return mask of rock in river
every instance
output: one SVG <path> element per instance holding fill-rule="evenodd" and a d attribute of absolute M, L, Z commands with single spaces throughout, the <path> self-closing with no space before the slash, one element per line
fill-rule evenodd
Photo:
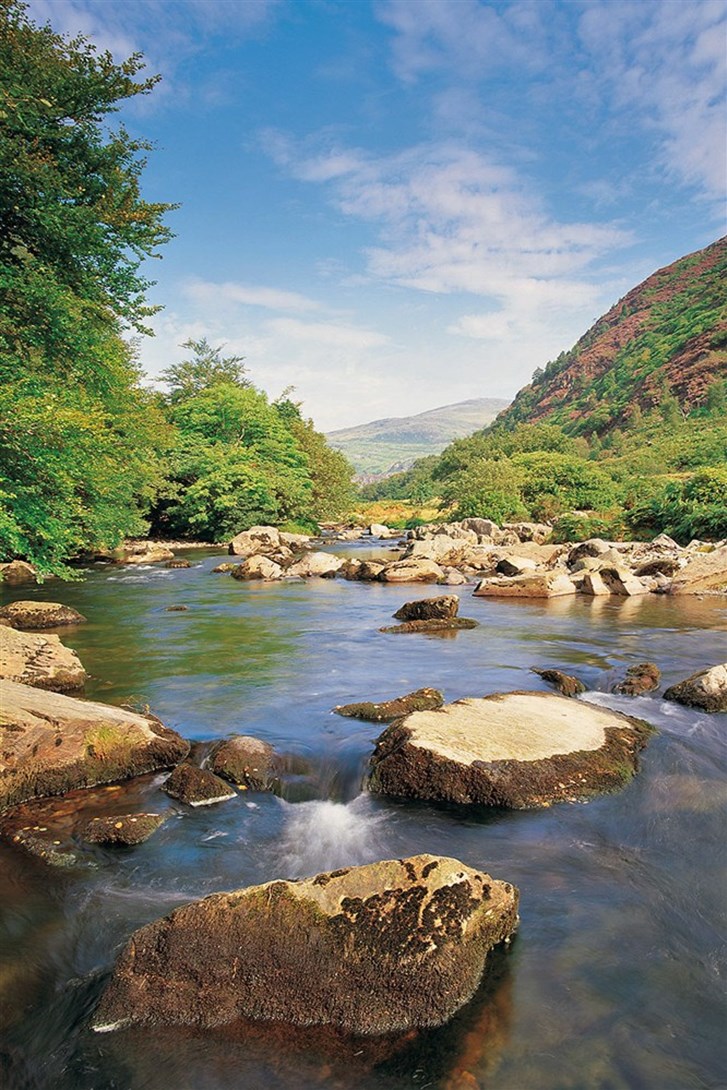
<path fill-rule="evenodd" d="M 77 830 L 77 837 L 84 842 L 112 846 L 134 846 L 144 842 L 166 821 L 167 815 L 155 813 L 137 813 L 103 817 L 95 817 Z"/>
<path fill-rule="evenodd" d="M 376 703 L 368 701 L 337 706 L 333 710 L 336 714 L 346 717 L 352 717 L 375 722 L 389 722 L 413 711 L 428 710 L 441 707 L 444 702 L 443 694 L 439 690 L 431 688 L 423 688 L 385 702 Z"/>
<path fill-rule="evenodd" d="M 455 595 L 444 595 L 437 597 L 407 602 L 393 614 L 394 618 L 401 621 L 441 619 L 449 619 L 457 616 L 459 605 L 459 598 Z"/>
<path fill-rule="evenodd" d="M 75 788 L 111 782 L 177 764 L 189 751 L 188 743 L 153 717 L 143 716 L 121 708 L 86 701 L 3 680 L 0 684 L 0 810 L 34 797 L 58 795 Z"/>
<path fill-rule="evenodd" d="M 644 746 L 653 729 L 643 721 L 583 702 L 544 692 L 516 692 L 462 700 L 433 711 L 416 712 L 394 722 L 378 739 L 372 762 L 370 790 L 386 795 L 522 809 L 545 806 L 557 801 L 577 801 L 622 787 L 636 773 L 636 753 Z"/>
<path fill-rule="evenodd" d="M 664 694 L 664 699 L 676 702 L 708 712 L 727 712 L 727 662 L 698 672 L 681 682 L 667 689 Z"/>
<path fill-rule="evenodd" d="M 96 1031 L 107 1031 L 133 1024 L 178 1024 L 209 1028 L 243 1018 L 302 1026 L 331 1025 L 358 1035 L 378 1035 L 445 1023 L 473 995 L 480 982 L 489 950 L 511 936 L 517 925 L 518 892 L 511 884 L 496 880 L 453 859 L 423 855 L 330 872 L 299 881 L 272 881 L 265 885 L 213 895 L 183 907 L 135 932 L 123 951 L 92 1021 Z"/>
<path fill-rule="evenodd" d="M 280 764 L 274 749 L 270 744 L 251 736 L 238 735 L 220 743 L 213 751 L 210 758 L 210 767 L 215 774 L 231 782 L 253 790 L 270 790 L 279 782 Z"/>
<path fill-rule="evenodd" d="M 8 621 L 11 627 L 24 631 L 37 630 L 84 623 L 87 619 L 72 608 L 59 603 L 29 600 L 31 601 L 17 601 L 0 608 L 0 618 Z"/>
<path fill-rule="evenodd" d="M 56 634 L 25 633 L 6 626 L 0 626 L 0 678 L 40 688 L 63 692 L 81 689 L 87 680 L 87 674 L 75 652 L 64 646 Z"/>
<path fill-rule="evenodd" d="M 194 807 L 204 806 L 236 798 L 236 792 L 230 789 L 229 784 L 213 773 L 186 762 L 177 766 L 163 785 L 163 789 L 168 795 Z"/>

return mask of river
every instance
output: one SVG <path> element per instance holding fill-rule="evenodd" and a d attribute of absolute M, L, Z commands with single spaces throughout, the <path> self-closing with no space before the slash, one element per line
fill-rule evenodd
<path fill-rule="evenodd" d="M 34 598 L 65 602 L 87 616 L 88 624 L 58 631 L 93 676 L 85 695 L 96 700 L 146 706 L 185 737 L 203 742 L 237 732 L 255 735 L 304 758 L 311 771 L 290 787 L 287 798 L 242 791 L 236 800 L 191 811 L 158 791 L 159 777 L 144 777 L 123 802 L 171 810 L 174 816 L 146 843 L 131 850 L 88 849 L 81 866 L 57 870 L 0 843 L 0 1085 L 6 1090 L 404 1090 L 712 1090 L 727 1085 L 725 986 L 726 716 L 700 714 L 651 696 L 627 698 L 609 691 L 630 665 L 650 659 L 662 668 L 664 687 L 727 657 L 725 598 L 562 598 L 539 603 L 470 598 L 470 588 L 458 588 L 461 614 L 480 621 L 479 628 L 440 636 L 379 634 L 403 601 L 441 593 L 441 588 L 314 579 L 303 583 L 246 583 L 211 573 L 220 553 L 190 550 L 191 569 L 91 567 L 77 583 L 5 590 L 5 601 Z M 189 900 L 217 891 L 421 852 L 449 855 L 520 887 L 521 927 L 508 952 L 496 950 L 480 993 L 447 1026 L 384 1040 L 342 1041 L 327 1033 L 251 1026 L 204 1032 L 138 1029 L 98 1036 L 87 1029 L 89 1016 L 121 946 L 133 930 Z M 363 699 L 386 699 L 426 685 L 441 688 L 447 700 L 517 689 L 547 689 L 532 666 L 557 666 L 580 677 L 591 690 L 584 699 L 640 716 L 659 728 L 641 757 L 641 772 L 623 792 L 582 804 L 529 812 L 503 812 L 377 800 L 361 789 L 377 725 L 331 715 L 333 705 Z M 111 804 L 113 792 L 94 794 L 99 814 Z"/>

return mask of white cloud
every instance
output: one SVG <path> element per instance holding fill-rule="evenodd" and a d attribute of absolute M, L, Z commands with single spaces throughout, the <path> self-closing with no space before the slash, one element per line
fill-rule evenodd
<path fill-rule="evenodd" d="M 268 322 L 268 329 L 293 341 L 309 342 L 338 349 L 358 351 L 387 345 L 390 340 L 388 336 L 373 330 L 332 322 L 322 322 L 310 323 L 291 318 L 280 318 Z"/>
<path fill-rule="evenodd" d="M 193 278 L 185 284 L 182 290 L 185 297 L 198 303 L 218 305 L 222 302 L 258 307 L 271 310 L 300 312 L 320 309 L 319 303 L 299 293 L 269 287 L 232 282 L 217 283 Z"/>

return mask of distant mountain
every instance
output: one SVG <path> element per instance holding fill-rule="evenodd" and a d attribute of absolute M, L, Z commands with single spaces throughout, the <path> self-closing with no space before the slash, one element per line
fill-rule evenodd
<path fill-rule="evenodd" d="M 666 398 L 673 398 L 684 416 L 701 405 L 714 382 L 727 377 L 727 237 L 658 271 L 629 292 L 589 329 L 573 348 L 534 373 L 531 383 L 520 391 L 511 406 L 498 420 L 498 427 L 543 421 L 562 425 L 569 433 L 602 436 L 626 423 L 633 425 L 635 412 L 647 412 L 663 404 Z"/>
<path fill-rule="evenodd" d="M 423 412 L 413 416 L 388 418 L 328 433 L 326 438 L 332 447 L 343 452 L 355 468 L 360 479 L 369 480 L 407 469 L 419 458 L 440 453 L 453 439 L 465 436 L 490 424 L 510 402 L 497 398 L 477 398 Z"/>

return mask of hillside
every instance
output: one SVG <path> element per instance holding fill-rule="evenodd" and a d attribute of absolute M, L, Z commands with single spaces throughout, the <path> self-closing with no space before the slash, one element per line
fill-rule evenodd
<path fill-rule="evenodd" d="M 409 468 L 417 459 L 441 452 L 453 439 L 467 435 L 488 425 L 509 404 L 507 400 L 492 398 L 479 398 L 441 407 L 408 417 L 386 418 L 357 426 L 328 433 L 326 438 L 332 447 L 343 452 L 362 479 L 383 476 Z"/>
<path fill-rule="evenodd" d="M 725 279 L 727 260 L 727 237 L 701 250 L 657 271 L 617 302 L 572 348 L 534 374 L 531 384 L 523 388 L 498 422 L 498 427 L 546 421 L 559 424 L 571 435 L 603 435 L 630 422 L 636 411 L 649 412 L 671 396 L 685 415 L 701 405 L 711 384 L 727 375 L 727 317 Z"/>

